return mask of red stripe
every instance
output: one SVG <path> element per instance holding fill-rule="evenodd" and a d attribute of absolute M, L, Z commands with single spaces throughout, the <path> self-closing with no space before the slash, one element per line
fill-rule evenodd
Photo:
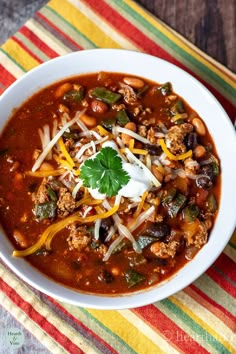
<path fill-rule="evenodd" d="M 200 354 L 209 353 L 205 349 L 192 338 L 164 314 L 157 308 L 153 305 L 149 305 L 131 310 L 138 316 L 151 327 L 155 330 L 159 332 L 159 334 L 165 338 L 169 343 L 185 353 L 196 353 Z"/>
<path fill-rule="evenodd" d="M 54 58 L 58 56 L 58 53 L 57 53 L 52 49 L 44 42 L 34 33 L 29 29 L 25 26 L 24 26 L 18 31 L 21 33 L 27 38 L 35 45 L 45 54 L 50 58 Z"/>
<path fill-rule="evenodd" d="M 48 24 L 59 33 L 65 38 L 79 49 L 83 49 L 83 47 L 81 46 L 70 37 L 64 32 L 59 28 L 52 23 L 49 19 L 44 16 L 39 12 L 37 12 L 37 16 L 41 18 L 42 20 Z"/>
<path fill-rule="evenodd" d="M 1 80 L 1 84 L 5 86 L 6 88 L 12 84 L 16 79 L 12 74 L 8 71 L 0 64 Z"/>
<path fill-rule="evenodd" d="M 119 353 L 106 342 L 94 332 L 75 317 L 68 311 L 55 300 L 52 298 L 48 296 L 47 295 L 48 300 L 62 312 L 67 316 L 74 322 L 76 323 L 81 327 L 88 333 L 93 337 L 94 337 L 97 342 L 101 342 L 105 348 L 109 349 L 109 353 L 115 353 L 113 354 Z"/>
<path fill-rule="evenodd" d="M 231 328 L 233 330 L 235 330 L 236 317 L 231 313 L 229 312 L 221 305 L 208 296 L 193 284 L 190 285 L 190 286 L 184 289 L 185 292 L 196 299 L 197 299 L 198 296 L 198 300 L 197 302 L 201 304 L 205 307 L 224 322 L 225 322 L 227 326 Z"/>
<path fill-rule="evenodd" d="M 137 28 L 129 22 L 117 12 L 102 0 L 99 1 L 95 0 L 83 0 L 87 6 L 91 6 L 92 10 L 96 12 L 105 19 L 107 23 L 117 31 L 137 45 L 145 52 L 161 58 L 166 60 L 174 64 L 188 72 L 195 77 L 205 85 L 221 103 L 233 122 L 235 118 L 235 109 L 234 105 L 215 89 L 189 69 L 159 46 L 142 32 Z"/>
<path fill-rule="evenodd" d="M 222 274 L 216 270 L 214 266 L 211 266 L 206 272 L 206 274 L 224 290 L 233 297 L 236 298 L 236 289 Z"/>
<path fill-rule="evenodd" d="M 8 296 L 15 305 L 25 312 L 25 314 L 37 324 L 58 343 L 66 350 L 71 354 L 83 354 L 84 352 L 67 337 L 61 332 L 43 316 L 39 312 L 35 310 L 33 306 L 22 298 L 17 292 L 1 279 L 0 280 L 0 287 L 3 292 Z"/>
<path fill-rule="evenodd" d="M 17 38 L 14 36 L 12 36 L 11 39 L 17 43 L 17 44 L 21 46 L 22 50 L 23 49 L 33 58 L 40 64 L 42 63 L 42 60 L 35 55 L 30 49 Z"/>
<path fill-rule="evenodd" d="M 229 258 L 226 254 L 222 253 L 215 262 L 214 265 L 218 268 L 228 277 L 233 281 L 236 282 L 236 263 Z"/>

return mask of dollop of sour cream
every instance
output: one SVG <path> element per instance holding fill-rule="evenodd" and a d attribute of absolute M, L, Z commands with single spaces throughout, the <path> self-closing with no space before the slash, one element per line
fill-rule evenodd
<path fill-rule="evenodd" d="M 122 168 L 127 172 L 130 177 L 129 182 L 119 190 L 118 195 L 132 199 L 134 201 L 139 201 L 143 194 L 151 188 L 153 184 L 148 175 L 141 167 L 133 163 L 127 162 L 123 159 L 122 155 L 120 154 L 118 146 L 112 141 L 108 141 L 103 143 L 102 147 L 110 147 L 116 151 L 122 162 Z M 98 199 L 105 199 L 106 195 L 99 192 L 98 189 L 88 188 L 89 192 L 93 198 Z M 94 158 L 95 156 L 90 157 Z"/>

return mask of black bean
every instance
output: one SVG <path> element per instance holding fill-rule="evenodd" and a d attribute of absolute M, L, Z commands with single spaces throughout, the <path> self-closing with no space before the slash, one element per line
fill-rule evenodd
<path fill-rule="evenodd" d="M 152 223 L 147 229 L 145 233 L 150 236 L 153 236 L 157 238 L 163 238 L 169 235 L 170 233 L 170 229 L 169 225 L 168 225 L 164 223 Z"/>
<path fill-rule="evenodd" d="M 214 170 L 212 166 L 213 165 L 208 164 L 208 165 L 203 166 L 201 170 L 201 173 L 209 177 L 209 179 L 213 182 L 215 178 Z"/>
<path fill-rule="evenodd" d="M 105 218 L 107 219 L 102 219 L 99 232 L 99 237 L 101 242 L 104 242 L 109 230 L 112 225 L 112 220 L 109 218 Z"/>
<path fill-rule="evenodd" d="M 196 179 L 196 185 L 200 188 L 206 190 L 210 189 L 213 185 L 213 183 L 208 176 L 205 177 L 203 176 Z"/>
<path fill-rule="evenodd" d="M 111 283 L 114 279 L 113 275 L 111 273 L 104 269 L 103 269 L 99 272 L 98 276 L 98 280 L 99 280 L 105 283 Z"/>
<path fill-rule="evenodd" d="M 160 155 L 162 151 L 161 147 L 156 145 L 146 144 L 145 143 L 144 147 L 149 153 L 150 155 L 155 156 Z"/>
<path fill-rule="evenodd" d="M 102 228 L 106 231 L 108 231 L 112 225 L 112 219 L 110 218 L 104 218 L 106 219 L 102 219 L 100 227 Z"/>
<path fill-rule="evenodd" d="M 189 133 L 186 137 L 185 142 L 185 143 L 188 149 L 193 149 L 198 145 L 197 134 L 194 132 Z"/>

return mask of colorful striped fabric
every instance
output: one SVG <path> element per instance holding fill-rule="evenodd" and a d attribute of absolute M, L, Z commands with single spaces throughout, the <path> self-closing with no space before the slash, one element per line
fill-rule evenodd
<path fill-rule="evenodd" d="M 130 310 L 104 311 L 78 307 L 56 301 L 32 288 L 16 277 L 4 264 L 0 262 L 0 295 L 1 306 L 10 313 L 48 349 L 51 353 L 138 353 L 142 354 L 167 353 L 236 353 L 236 287 L 236 232 L 222 254 L 208 271 L 188 287 L 167 299 L 147 306 Z M 142 51 L 163 58 L 186 70 L 205 84 L 221 103 L 233 122 L 236 116 L 235 106 L 236 102 L 236 78 L 234 74 L 211 58 L 207 56 L 131 0 L 52 0 L 38 12 L 13 36 L 0 48 L 0 93 L 27 71 L 43 62 L 60 55 L 79 50 L 98 47 L 107 48 L 122 48 Z"/>

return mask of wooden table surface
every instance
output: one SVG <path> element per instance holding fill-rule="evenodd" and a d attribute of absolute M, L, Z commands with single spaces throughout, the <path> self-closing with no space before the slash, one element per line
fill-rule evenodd
<path fill-rule="evenodd" d="M 198 47 L 236 73 L 236 0 L 137 0 L 135 1 L 185 37 Z M 40 7 L 46 4 L 48 0 L 0 0 L 0 45 L 20 27 L 21 27 L 27 19 L 31 17 Z"/>

